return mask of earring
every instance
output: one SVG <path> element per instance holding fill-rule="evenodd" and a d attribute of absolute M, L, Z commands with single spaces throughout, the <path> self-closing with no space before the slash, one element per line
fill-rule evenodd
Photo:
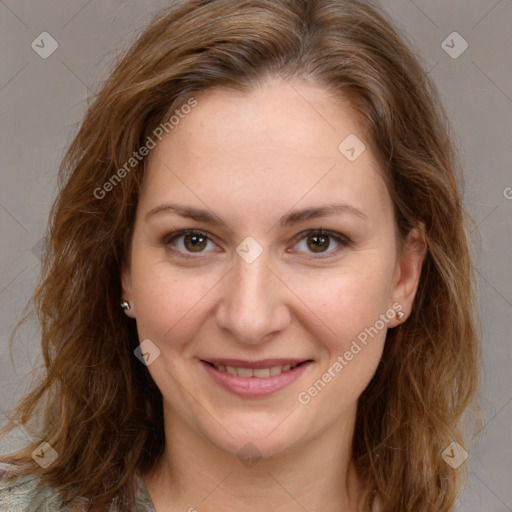
<path fill-rule="evenodd" d="M 402 320 L 405 316 L 405 315 L 402 311 L 398 311 L 400 312 L 397 312 L 397 316 L 399 320 Z"/>
<path fill-rule="evenodd" d="M 120 306 L 124 311 L 128 310 L 132 309 L 131 308 L 128 302 L 126 301 L 125 301 L 121 303 Z"/>

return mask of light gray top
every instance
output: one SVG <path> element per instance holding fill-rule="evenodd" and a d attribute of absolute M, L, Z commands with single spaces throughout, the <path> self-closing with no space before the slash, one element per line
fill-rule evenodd
<path fill-rule="evenodd" d="M 8 481 L 2 479 L 2 475 L 7 470 L 8 465 L 0 463 L 0 512 L 86 512 L 87 508 L 85 505 L 83 509 L 70 508 L 61 509 L 62 500 L 58 492 L 41 483 L 37 476 L 31 475 L 21 477 Z M 136 504 L 134 512 L 156 512 L 144 482 L 139 473 L 135 473 L 135 477 L 136 493 Z M 373 512 L 381 512 L 382 506 L 378 496 L 372 507 Z M 112 504 L 108 512 L 117 512 L 115 504 Z"/>
<path fill-rule="evenodd" d="M 22 476 L 15 479 L 8 480 L 1 478 L 9 466 L 5 464 L 0 463 L 0 511 L 5 512 L 64 512 L 69 509 L 60 508 L 62 504 L 62 500 L 58 492 L 44 484 L 40 481 L 39 477 L 32 475 Z M 140 474 L 136 473 L 135 479 L 136 485 L 136 505 L 135 510 L 138 512 L 156 512 L 144 482 Z M 113 512 L 116 510 L 115 504 L 111 504 L 110 511 Z M 79 512 L 76 508 L 72 512 Z M 86 512 L 86 506 L 82 510 Z"/>

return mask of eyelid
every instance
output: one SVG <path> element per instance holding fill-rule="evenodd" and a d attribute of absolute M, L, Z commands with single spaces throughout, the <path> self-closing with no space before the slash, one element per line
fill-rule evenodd
<path fill-rule="evenodd" d="M 196 234 L 205 237 L 209 241 L 214 242 L 214 241 L 208 232 L 198 229 L 185 229 L 176 231 L 165 236 L 162 241 L 163 245 L 169 248 L 173 253 L 177 254 L 182 257 L 187 258 L 193 258 L 197 259 L 202 257 L 206 253 L 212 251 L 204 251 L 195 254 L 184 252 L 175 248 L 171 243 L 171 242 L 180 237 L 192 234 L 192 236 Z"/>
<path fill-rule="evenodd" d="M 340 240 L 346 243 L 351 243 L 350 239 L 346 236 L 341 233 L 334 231 L 326 229 L 320 228 L 314 229 L 308 229 L 301 232 L 294 236 L 294 240 L 300 240 L 309 235 L 315 234 L 318 235 L 327 235 Z"/>
<path fill-rule="evenodd" d="M 164 237 L 162 241 L 164 246 L 168 246 L 171 251 L 185 258 L 200 258 L 205 254 L 213 251 L 204 251 L 196 253 L 184 252 L 173 247 L 171 242 L 180 237 L 190 234 L 195 234 L 203 236 L 209 241 L 215 244 L 214 240 L 208 232 L 198 229 L 183 229 L 169 234 Z M 305 230 L 297 234 L 293 239 L 294 246 L 308 236 L 316 235 L 321 236 L 328 236 L 336 241 L 342 247 L 347 247 L 351 246 L 352 242 L 348 237 L 338 232 L 319 228 Z M 329 255 L 339 253 L 340 247 L 325 252 L 315 253 L 308 253 L 314 256 L 307 259 L 318 259 L 330 257 Z"/>
<path fill-rule="evenodd" d="M 339 244 L 339 247 L 325 252 L 315 253 L 306 253 L 314 256 L 310 256 L 306 259 L 318 259 L 327 258 L 338 253 L 342 247 L 349 247 L 352 245 L 352 241 L 346 236 L 338 232 L 320 228 L 315 229 L 309 229 L 301 232 L 294 237 L 294 246 L 308 236 L 312 236 L 316 235 L 321 236 L 328 236 Z"/>

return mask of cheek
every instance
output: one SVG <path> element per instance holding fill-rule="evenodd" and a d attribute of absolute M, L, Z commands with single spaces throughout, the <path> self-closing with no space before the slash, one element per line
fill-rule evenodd
<path fill-rule="evenodd" d="M 357 272 L 353 271 L 328 281 L 329 285 L 325 287 L 326 292 L 322 297 L 318 294 L 310 294 L 310 299 L 314 305 L 311 309 L 320 312 L 323 327 L 315 331 L 315 340 L 320 349 L 322 356 L 318 369 L 297 396 L 298 403 L 312 408 L 312 417 L 323 416 L 328 421 L 335 421 L 341 413 L 352 410 L 377 369 L 382 355 L 387 331 L 387 321 L 391 320 L 394 313 L 389 303 L 389 286 L 384 278 L 377 279 L 373 271 Z"/>
<path fill-rule="evenodd" d="M 304 303 L 310 307 L 312 317 L 316 315 L 323 323 L 326 330 L 331 334 L 330 338 L 339 344 L 345 343 L 353 338 L 366 328 L 375 324 L 381 314 L 385 314 L 390 307 L 392 273 L 391 262 L 386 265 L 373 265 L 369 262 L 365 263 L 362 261 L 352 268 L 345 268 L 325 275 L 323 279 L 314 278 L 310 280 L 302 278 L 300 284 L 297 288 L 297 295 L 302 298 Z"/>
<path fill-rule="evenodd" d="M 332 281 L 327 299 L 318 300 L 314 309 L 320 312 L 323 327 L 315 332 L 315 338 L 323 354 L 320 367 L 310 383 L 310 387 L 302 391 L 298 398 L 300 403 L 306 404 L 313 400 L 322 411 L 330 410 L 333 418 L 340 412 L 355 403 L 370 381 L 378 366 L 382 355 L 389 321 L 393 318 L 394 312 L 389 303 L 388 287 L 383 282 L 367 281 L 360 277 L 348 276 Z"/>
<path fill-rule="evenodd" d="M 322 286 L 304 285 L 301 293 L 309 294 L 307 302 L 322 321 L 322 325 L 315 333 L 316 342 L 323 353 L 322 362 L 318 374 L 314 376 L 321 381 L 312 382 L 311 397 L 321 392 L 323 397 L 320 402 L 327 401 L 334 410 L 339 410 L 343 403 L 347 406 L 356 401 L 373 376 L 382 355 L 389 321 L 394 317 L 394 311 L 391 307 L 390 300 L 392 273 L 392 261 L 375 266 L 369 258 L 364 265 L 361 259 L 357 266 L 348 268 L 336 277 L 331 276 L 325 279 Z M 324 385 L 329 388 L 324 393 Z M 318 292 L 323 289 L 323 293 Z"/>
<path fill-rule="evenodd" d="M 211 299 L 222 276 L 218 272 L 194 270 L 182 270 L 174 268 L 164 259 L 153 258 L 141 257 L 133 260 L 132 277 L 134 296 L 136 301 L 137 327 L 140 340 L 149 338 L 158 345 L 163 355 L 178 350 L 183 351 L 182 356 L 193 355 L 198 331 L 204 326 L 205 319 L 208 319 L 213 306 Z"/>

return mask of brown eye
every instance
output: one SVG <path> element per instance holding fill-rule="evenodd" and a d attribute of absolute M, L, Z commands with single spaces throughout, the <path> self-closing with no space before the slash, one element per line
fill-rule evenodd
<path fill-rule="evenodd" d="M 188 234 L 184 236 L 184 245 L 186 249 L 192 252 L 199 252 L 203 250 L 206 246 L 208 238 L 200 234 Z"/>
<path fill-rule="evenodd" d="M 163 244 L 169 248 L 173 252 L 184 257 L 194 257 L 190 254 L 200 254 L 212 252 L 206 249 L 209 243 L 214 244 L 206 233 L 200 231 L 190 230 L 183 230 L 167 236 L 163 239 Z"/>
<path fill-rule="evenodd" d="M 330 242 L 329 237 L 324 235 L 311 235 L 307 237 L 308 243 L 308 248 L 312 250 L 312 252 L 322 252 L 329 248 Z"/>
<path fill-rule="evenodd" d="M 310 254 L 317 254 L 321 257 L 327 257 L 335 255 L 341 251 L 344 247 L 348 247 L 352 244 L 349 239 L 339 233 L 325 230 L 309 230 L 298 235 L 299 242 L 295 246 L 295 251 L 304 252 Z"/>

